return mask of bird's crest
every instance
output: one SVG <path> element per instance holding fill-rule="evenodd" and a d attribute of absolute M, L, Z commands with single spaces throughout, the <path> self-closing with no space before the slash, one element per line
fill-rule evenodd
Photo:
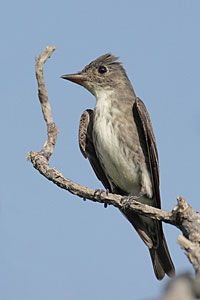
<path fill-rule="evenodd" d="M 93 67 L 103 64 L 102 65 L 106 64 L 104 65 L 112 65 L 114 64 L 121 65 L 121 62 L 118 61 L 118 57 L 113 55 L 109 53 L 108 53 L 106 54 L 105 54 L 97 58 L 89 64 L 84 68 L 85 71 L 90 68 Z"/>

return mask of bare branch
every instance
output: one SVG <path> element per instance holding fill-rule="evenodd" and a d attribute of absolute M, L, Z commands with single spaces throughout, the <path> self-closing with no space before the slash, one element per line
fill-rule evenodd
<path fill-rule="evenodd" d="M 193 279 L 189 273 L 186 273 L 179 276 L 178 276 L 173 280 L 171 280 L 167 286 L 166 290 L 163 297 L 162 296 L 161 300 L 178 300 L 176 299 L 185 300 L 192 300 L 200 297 L 200 282 L 199 278 Z"/>
<path fill-rule="evenodd" d="M 52 54 L 55 50 L 55 46 L 47 46 L 46 48 L 41 55 L 40 54 L 36 60 L 36 76 L 38 84 L 38 95 L 42 110 L 44 119 L 46 123 L 47 127 L 47 132 L 48 138 L 43 147 L 43 148 L 40 153 L 42 153 L 49 161 L 49 159 L 52 154 L 56 143 L 58 132 L 58 130 L 52 116 L 51 107 L 48 98 L 48 94 L 45 85 L 43 68 L 44 64 L 47 60 Z"/>
<path fill-rule="evenodd" d="M 191 263 L 192 263 L 197 274 L 200 274 L 200 214 L 191 208 L 182 197 L 178 197 L 178 204 L 170 213 L 157 208 L 143 204 L 133 200 L 127 202 L 126 198 L 116 194 L 103 192 L 99 194 L 94 190 L 76 183 L 71 180 L 66 178 L 57 170 L 49 166 L 49 160 L 54 150 L 58 134 L 58 130 L 52 116 L 50 104 L 48 100 L 48 96 L 44 81 L 43 68 L 45 62 L 51 55 L 56 48 L 53 46 L 48 46 L 40 56 L 36 60 L 36 76 L 38 84 L 38 94 L 43 114 L 43 116 L 47 126 L 47 139 L 41 151 L 37 152 L 31 151 L 28 156 L 28 158 L 32 163 L 35 169 L 36 169 L 45 177 L 61 188 L 66 190 L 73 194 L 78 196 L 84 199 L 88 199 L 95 202 L 112 205 L 122 210 L 128 208 L 139 214 L 174 225 L 182 231 L 183 235 L 179 240 L 180 245 L 184 248 Z"/>
<path fill-rule="evenodd" d="M 196 272 L 196 273 L 200 275 L 200 248 L 198 243 L 194 242 L 192 242 L 183 236 L 181 234 L 178 238 L 178 242 L 182 248 L 186 251 L 186 254 L 189 260 L 192 264 Z"/>

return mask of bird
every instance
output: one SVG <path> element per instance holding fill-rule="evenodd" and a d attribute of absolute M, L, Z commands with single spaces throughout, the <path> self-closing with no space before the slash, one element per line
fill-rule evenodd
<path fill-rule="evenodd" d="M 137 96 L 125 70 L 125 69 L 117 56 L 107 53 L 92 61 L 87 65 L 78 73 L 62 75 L 61 78 L 73 82 L 82 86 L 95 96 L 96 102 L 94 109 L 87 109 L 81 114 L 79 129 L 79 147 L 84 157 L 88 159 L 98 179 L 100 180 L 107 191 L 127 197 L 131 197 L 140 202 L 157 208 L 161 208 L 160 184 L 159 173 L 159 162 L 155 136 L 154 135 L 151 121 L 147 110 L 142 100 Z M 170 278 L 175 275 L 175 268 L 170 255 L 164 234 L 161 221 L 151 219 L 134 212 L 129 208 L 119 209 L 132 225 L 149 250 L 154 272 L 157 279 L 162 280 L 166 273 Z"/>

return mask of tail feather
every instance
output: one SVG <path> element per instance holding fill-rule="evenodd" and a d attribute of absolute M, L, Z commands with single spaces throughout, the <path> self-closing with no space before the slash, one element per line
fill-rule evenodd
<path fill-rule="evenodd" d="M 158 280 L 162 280 L 165 275 L 165 271 L 164 271 L 159 259 L 159 257 L 156 250 L 153 248 L 151 249 L 149 249 L 150 254 L 151 258 L 154 271 L 155 275 Z"/>
<path fill-rule="evenodd" d="M 175 268 L 170 255 L 164 235 L 161 222 L 149 219 L 149 218 L 138 215 L 129 210 L 121 211 L 133 226 L 143 241 L 149 249 L 150 254 L 155 274 L 158 280 L 161 280 L 166 274 L 170 277 L 175 276 Z"/>
<path fill-rule="evenodd" d="M 175 274 L 175 268 L 170 255 L 166 241 L 164 235 L 163 236 L 162 240 L 160 240 L 159 246 L 156 250 L 158 258 L 159 258 L 160 264 L 161 264 L 163 269 L 165 272 L 169 277 L 173 277 Z"/>

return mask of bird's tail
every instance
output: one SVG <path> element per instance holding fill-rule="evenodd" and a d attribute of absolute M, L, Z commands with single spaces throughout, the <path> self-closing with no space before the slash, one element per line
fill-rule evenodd
<path fill-rule="evenodd" d="M 149 249 L 150 254 L 154 270 L 154 272 L 158 280 L 161 280 L 165 275 L 166 274 L 170 277 L 174 276 L 175 274 L 175 268 L 171 258 L 170 255 L 167 244 L 165 239 L 164 234 L 163 235 L 162 239 L 159 240 L 159 246 L 156 248 L 153 247 Z"/>
<path fill-rule="evenodd" d="M 161 280 L 166 274 L 171 278 L 175 273 L 175 268 L 171 259 L 167 245 L 162 228 L 162 223 L 158 221 L 149 219 L 149 218 L 138 215 L 129 210 L 121 211 L 133 226 L 143 241 L 149 249 L 150 254 L 155 274 L 158 280 Z"/>

